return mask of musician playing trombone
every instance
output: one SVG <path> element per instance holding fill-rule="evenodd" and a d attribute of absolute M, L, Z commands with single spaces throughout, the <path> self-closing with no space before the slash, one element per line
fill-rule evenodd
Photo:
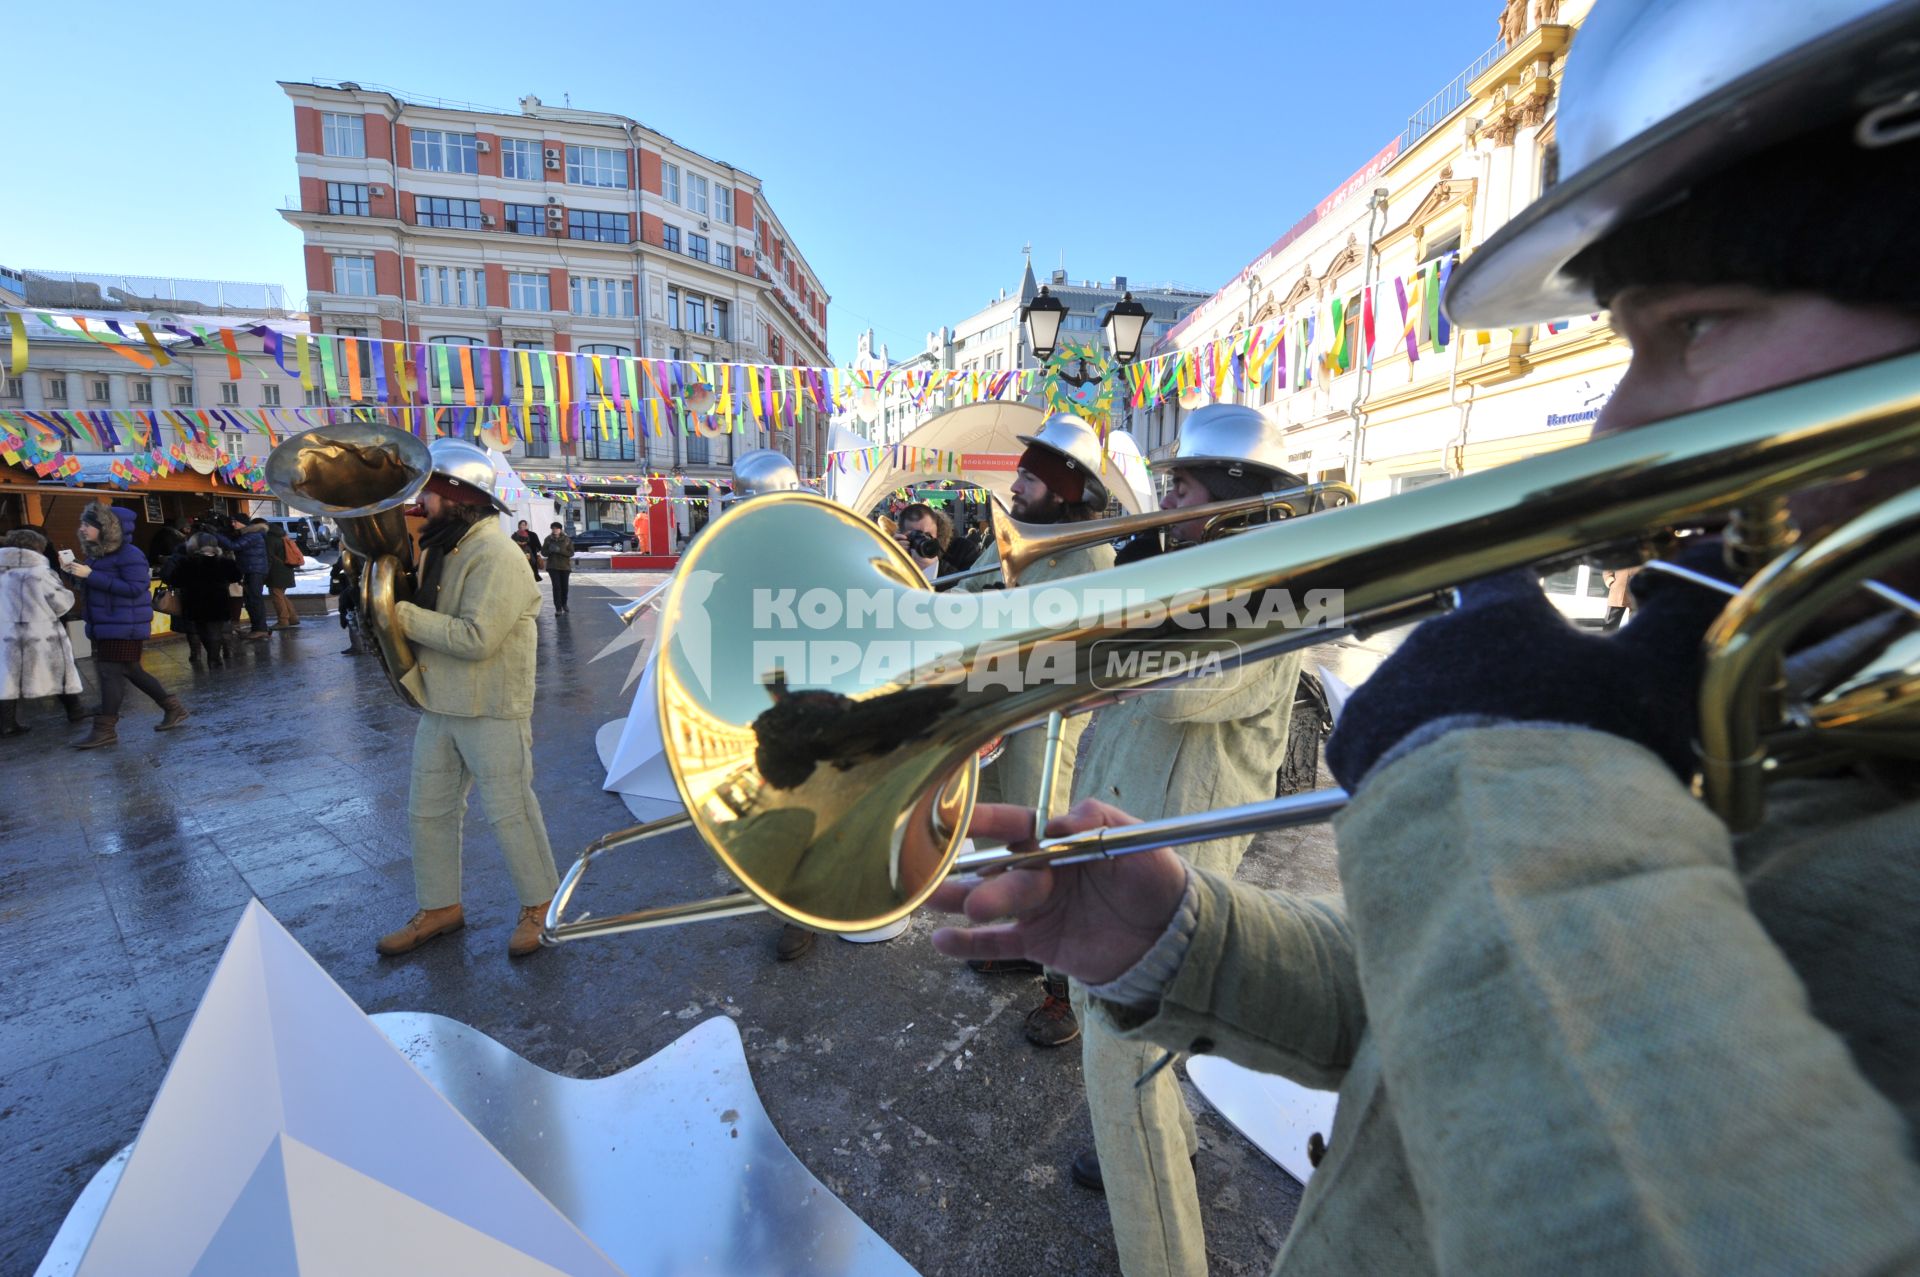
<path fill-rule="evenodd" d="M 1245 803 L 1273 796 L 1277 760 L 1285 757 L 1301 655 L 1294 653 L 1119 701 L 1101 710 L 1073 794 L 1114 805 L 1144 820 Z M 1161 1070 L 1143 1085 L 1137 1084 L 1160 1054 L 1158 1047 L 1120 1037 L 1105 1016 L 1088 1015 L 1085 984 L 1074 980 L 1071 1000 L 1083 1030 L 1082 1062 L 1096 1148 L 1075 1157 L 1070 1170 L 1075 1182 L 1106 1193 L 1122 1272 L 1130 1276 L 1204 1272 L 1205 1244 L 1192 1159 L 1199 1149 L 1193 1121 L 1172 1071 Z M 1171 480 L 1161 506 L 1171 510 L 1301 487 L 1305 479 L 1285 470 L 1281 429 L 1253 407 L 1214 403 L 1188 416 L 1166 468 Z M 1253 839 L 1249 834 L 1187 846 L 1179 853 L 1191 864 L 1231 880 Z M 1169 529 L 1169 549 L 1200 543 L 1208 536 L 1207 520 L 1198 518 Z M 1159 551 L 1160 532 L 1155 528 L 1120 550 L 1121 560 Z"/>
<path fill-rule="evenodd" d="M 1084 980 L 1112 1032 L 1173 1048 L 1209 1051 L 1340 1094 L 1337 1119 L 1277 1266 L 1284 1273 L 1864 1273 L 1920 1270 L 1920 996 L 1920 812 L 1912 759 L 1880 754 L 1770 786 L 1760 827 L 1737 836 L 1691 793 L 1703 637 L 1725 600 L 1711 587 L 1650 569 L 1639 574 L 1635 616 L 1615 634 L 1581 635 L 1557 618 L 1530 575 L 1468 584 L 1458 609 L 1422 625 L 1346 704 L 1327 761 L 1353 800 L 1338 822 L 1341 898 L 1262 894 L 1161 851 L 1079 868 L 1016 872 L 944 886 L 934 902 L 984 925 L 935 933 L 941 951 L 969 958 L 1034 957 Z M 1850 0 L 1816 6 L 1730 5 L 1721 0 L 1601 0 L 1573 45 L 1558 110 L 1563 178 L 1454 271 L 1446 305 L 1463 328 L 1495 329 L 1608 307 L 1633 361 L 1595 429 L 1609 434 L 1920 348 L 1920 249 L 1908 223 L 1920 182 L 1920 3 Z M 1912 621 L 1854 589 L 1786 660 L 1787 685 L 1853 666 Z M 1790 508 L 1810 536 L 1920 485 L 1912 459 L 1796 494 Z M 1025 813 L 996 809 L 975 815 L 974 835 L 1020 837 Z M 1061 831 L 1131 819 L 1091 799 L 1054 824 Z M 1920 588 L 1912 550 L 1878 579 L 1911 598 Z M 1719 549 L 1685 559 L 1705 571 L 1725 562 Z"/>
<path fill-rule="evenodd" d="M 1025 446 L 1011 490 L 1010 514 L 1019 522 L 1045 525 L 1086 522 L 1102 517 L 1110 498 L 1103 480 L 1101 439 L 1086 422 L 1068 413 L 1054 413 L 1033 436 L 1016 436 Z M 1001 756 L 981 772 L 980 801 L 1038 805 L 1047 733 L 1031 729 L 1008 736 Z M 1069 1044 L 1081 1035 L 1064 975 L 1049 971 L 1044 978 L 1045 999 L 1025 1016 L 1023 1030 L 1028 1041 L 1042 1048 Z M 1079 576 L 1113 566 L 1114 551 L 1102 543 L 1059 551 L 1023 571 L 1022 587 Z M 1086 716 L 1074 716 L 1063 723 L 1054 781 L 1046 800 L 1050 810 L 1064 807 L 1071 793 L 1077 747 L 1087 725 Z M 984 974 L 1039 971 L 1031 962 L 983 961 L 972 965 Z M 955 588 L 966 593 L 1000 586 L 995 574 L 983 573 L 960 581 Z M 974 565 L 975 570 L 997 563 L 997 549 L 991 546 Z"/>

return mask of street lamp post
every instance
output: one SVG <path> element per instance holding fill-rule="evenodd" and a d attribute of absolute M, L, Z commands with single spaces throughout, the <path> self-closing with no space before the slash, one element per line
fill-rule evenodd
<path fill-rule="evenodd" d="M 1147 309 L 1132 298 L 1130 291 L 1125 291 L 1122 300 L 1109 311 L 1102 322 L 1109 350 L 1115 363 L 1124 368 L 1137 358 L 1150 315 Z"/>
<path fill-rule="evenodd" d="M 1050 294 L 1048 287 L 1043 285 L 1035 299 L 1021 308 L 1021 320 L 1026 329 L 1029 345 L 1037 361 L 1043 365 L 1049 360 L 1057 347 L 1060 328 L 1068 311 L 1064 303 Z"/>

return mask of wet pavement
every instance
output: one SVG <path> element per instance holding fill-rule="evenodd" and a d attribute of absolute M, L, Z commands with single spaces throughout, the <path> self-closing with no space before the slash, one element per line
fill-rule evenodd
<path fill-rule="evenodd" d="M 922 1273 L 1115 1273 L 1104 1199 L 1071 1185 L 1065 1167 L 1090 1141 L 1076 1046 L 1042 1053 L 1021 1038 L 1022 1017 L 1041 995 L 1032 977 L 983 978 L 931 951 L 927 916 L 890 944 L 859 946 L 825 938 L 801 962 L 774 962 L 775 920 L 755 916 L 584 942 L 510 964 L 504 946 L 517 909 L 499 852 L 477 807 L 466 822 L 466 929 L 400 960 L 378 958 L 372 942 L 414 910 L 404 809 L 414 717 L 390 691 L 371 657 L 348 658 L 332 618 L 239 649 L 228 670 L 189 667 L 182 643 L 152 645 L 146 664 L 195 714 L 185 729 L 156 735 L 157 709 L 130 689 L 117 746 L 81 754 L 51 701 L 27 706 L 32 734 L 0 742 L 0 1141 L 0 1274 L 31 1273 L 76 1194 L 98 1166 L 134 1136 L 244 903 L 256 895 L 366 1011 L 428 1010 L 469 1023 L 540 1066 L 574 1077 L 609 1075 L 651 1055 L 710 1015 L 737 1022 L 767 1112 L 799 1158 Z M 585 841 L 632 820 L 616 796 L 602 792 L 594 730 L 627 712 L 626 654 L 588 663 L 618 631 L 608 603 L 637 594 L 657 576 L 576 573 L 570 614 L 540 616 L 540 686 L 533 723 L 537 786 L 562 872 Z M 1228 1128 L 1189 1087 L 1203 1138 L 1199 1175 L 1213 1273 L 1265 1273 L 1292 1220 L 1300 1188 Z M 595 870 L 596 911 L 694 899 L 731 890 L 729 880 L 689 835 L 678 834 Z M 1314 829 L 1262 836 L 1242 876 L 1267 885 L 1324 891 L 1335 882 L 1330 837 Z M 1308 657 L 1352 679 L 1386 649 L 1378 640 Z"/>

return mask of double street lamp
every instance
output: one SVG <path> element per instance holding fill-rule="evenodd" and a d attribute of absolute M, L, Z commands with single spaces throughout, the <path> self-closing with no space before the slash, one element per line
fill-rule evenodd
<path fill-rule="evenodd" d="M 1106 313 L 1101 323 L 1109 352 L 1117 365 L 1126 366 L 1136 359 L 1150 314 L 1147 309 L 1132 298 L 1130 291 L 1125 291 L 1122 300 Z M 1021 320 L 1026 330 L 1029 345 L 1037 359 L 1044 365 L 1057 349 L 1060 329 L 1069 309 L 1043 285 L 1037 297 L 1021 308 Z"/>

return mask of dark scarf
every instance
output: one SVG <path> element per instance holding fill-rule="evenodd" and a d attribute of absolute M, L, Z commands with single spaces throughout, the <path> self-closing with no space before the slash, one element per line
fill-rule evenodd
<path fill-rule="evenodd" d="M 472 522 L 456 517 L 444 516 L 427 524 L 420 537 L 423 554 L 423 562 L 413 600 L 416 606 L 436 611 L 438 595 L 445 564 L 451 552 L 474 526 Z"/>

